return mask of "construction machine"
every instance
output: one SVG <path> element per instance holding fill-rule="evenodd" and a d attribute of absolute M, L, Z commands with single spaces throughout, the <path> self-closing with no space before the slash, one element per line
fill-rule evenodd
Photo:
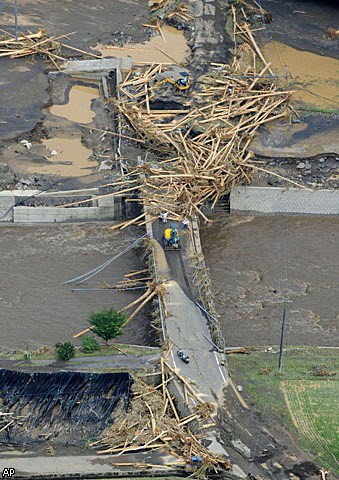
<path fill-rule="evenodd" d="M 170 226 L 171 227 L 165 229 L 162 237 L 163 245 L 164 250 L 179 250 L 180 248 L 180 240 L 178 231 L 176 227 Z"/>
<path fill-rule="evenodd" d="M 179 72 L 179 74 L 175 76 L 174 75 L 170 75 L 156 82 L 151 89 L 155 89 L 164 84 L 168 84 L 172 86 L 176 91 L 182 92 L 187 91 L 190 87 L 190 81 L 189 76 L 187 72 Z"/>

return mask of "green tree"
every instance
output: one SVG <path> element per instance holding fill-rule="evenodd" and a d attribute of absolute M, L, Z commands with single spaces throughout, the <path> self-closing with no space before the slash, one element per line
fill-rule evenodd
<path fill-rule="evenodd" d="M 100 346 L 96 339 L 92 337 L 85 337 L 82 341 L 82 351 L 87 354 L 89 354 L 100 349 Z"/>
<path fill-rule="evenodd" d="M 115 338 L 116 336 L 120 334 L 120 329 L 124 322 L 126 317 L 124 313 L 112 308 L 108 310 L 103 310 L 92 314 L 88 320 L 90 324 L 94 327 L 92 330 L 107 343 L 111 339 Z"/>
<path fill-rule="evenodd" d="M 58 343 L 55 345 L 56 351 L 56 353 L 58 360 L 66 361 L 75 356 L 75 347 L 69 342 L 66 342 L 62 343 Z"/>

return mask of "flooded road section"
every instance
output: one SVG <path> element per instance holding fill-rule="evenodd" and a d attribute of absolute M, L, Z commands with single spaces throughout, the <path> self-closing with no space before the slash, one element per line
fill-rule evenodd
<path fill-rule="evenodd" d="M 161 31 L 162 35 L 155 35 L 148 41 L 144 43 L 134 44 L 128 44 L 123 47 L 112 46 L 108 45 L 97 45 L 94 49 L 99 51 L 103 57 L 112 56 L 122 58 L 128 56 L 132 58 L 133 63 L 139 64 L 148 63 L 163 63 L 167 64 L 180 63 L 185 63 L 186 59 L 189 55 L 190 51 L 187 45 L 187 42 L 182 31 L 180 31 L 173 27 L 167 26 L 162 26 Z"/>
<path fill-rule="evenodd" d="M 83 284 L 76 287 L 62 283 L 91 270 L 122 250 L 143 233 L 142 229 L 133 229 L 115 232 L 110 229 L 111 223 L 94 223 L 51 226 L 30 226 L 24 227 L 0 226 L 0 331 L 0 350 L 13 350 L 18 349 L 31 350 L 41 345 L 53 345 L 60 341 L 70 341 L 79 344 L 72 335 L 88 327 L 87 317 L 93 312 L 110 307 L 122 308 L 140 295 L 140 289 L 135 292 L 95 291 L 72 292 L 70 288 L 100 288 L 105 282 L 114 286 L 130 269 L 141 269 L 140 250 L 133 249 L 120 257 L 99 274 Z M 118 338 L 120 342 L 128 341 L 134 344 L 144 344 L 148 338 L 149 326 L 142 313 L 126 327 L 126 332 Z"/>
<path fill-rule="evenodd" d="M 205 227 L 201 232 L 203 248 L 216 298 L 216 305 L 223 333 L 229 346 L 279 345 L 283 306 L 281 302 L 283 298 L 293 301 L 287 305 L 285 345 L 308 345 L 337 346 L 338 340 L 339 300 L 339 285 L 338 278 L 339 256 L 338 249 L 339 237 L 338 218 L 302 217 L 240 217 L 224 215 L 210 227 Z"/>

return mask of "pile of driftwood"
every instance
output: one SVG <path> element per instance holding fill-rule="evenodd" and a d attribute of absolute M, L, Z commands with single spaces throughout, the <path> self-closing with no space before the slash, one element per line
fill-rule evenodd
<path fill-rule="evenodd" d="M 231 6 L 233 18 L 235 47 L 233 61 L 230 65 L 211 63 L 209 72 L 194 81 L 194 94 L 187 98 L 172 86 L 161 81 L 166 75 L 166 66 L 159 64 L 137 68 L 129 72 L 119 87 L 119 95 L 116 104 L 121 116 L 134 132 L 133 138 L 147 148 L 156 152 L 160 160 L 156 163 L 145 162 L 119 179 L 111 185 L 113 192 L 103 196 L 125 195 L 130 196 L 129 201 L 138 202 L 147 208 L 137 217 L 114 227 L 122 229 L 132 224 L 145 225 L 145 211 L 152 216 L 151 220 L 157 217 L 160 211 L 167 211 L 171 219 L 179 220 L 196 215 L 206 222 L 210 221 L 202 207 L 207 203 L 213 209 L 220 197 L 239 184 L 250 183 L 254 172 L 259 171 L 279 176 L 266 170 L 252 160 L 250 144 L 259 127 L 275 120 L 289 116 L 293 110 L 288 104 L 292 92 L 279 88 L 269 64 L 264 57 L 255 39 L 255 33 L 248 21 L 243 5 Z M 156 4 L 165 8 L 178 3 L 165 0 Z M 163 108 L 168 97 L 170 108 Z M 120 129 L 118 134 L 125 137 Z M 180 107 L 172 108 L 179 103 Z"/>
<path fill-rule="evenodd" d="M 213 208 L 221 195 L 243 182 L 249 183 L 253 170 L 261 168 L 251 162 L 252 155 L 248 148 L 256 131 L 260 126 L 277 119 L 288 116 L 287 107 L 289 98 L 292 93 L 279 89 L 273 80 L 267 79 L 270 69 L 269 64 L 261 60 L 261 69 L 257 71 L 257 55 L 255 64 L 240 74 L 228 65 L 212 64 L 210 72 L 199 79 L 195 95 L 195 101 L 188 109 L 184 107 L 180 110 L 160 110 L 152 107 L 152 101 L 157 98 L 156 77 L 163 69 L 163 65 L 154 65 L 149 68 L 132 72 L 120 87 L 120 100 L 117 105 L 119 109 L 144 144 L 168 157 L 156 165 L 145 164 L 139 167 L 139 176 L 128 180 L 128 188 L 133 189 L 139 185 L 140 201 L 156 214 L 161 210 L 167 210 L 170 214 L 180 218 L 198 213 L 205 221 L 209 221 L 201 209 L 205 201 L 210 201 Z M 242 26 L 242 31 L 248 32 L 247 26 Z"/>
<path fill-rule="evenodd" d="M 325 39 L 329 39 L 333 40 L 339 38 L 339 29 L 335 29 L 330 27 L 325 30 L 324 37 Z"/>
<path fill-rule="evenodd" d="M 151 4 L 151 15 L 162 19 L 163 20 L 169 20 L 173 19 L 182 21 L 186 23 L 191 21 L 193 18 L 188 12 L 189 8 L 186 2 L 179 0 L 154 0 Z"/>
<path fill-rule="evenodd" d="M 100 440 L 91 444 L 96 447 L 104 447 L 99 453 L 120 454 L 130 452 L 158 449 L 165 451 L 178 458 L 178 464 L 190 463 L 192 457 L 197 456 L 201 457 L 203 462 L 200 470 L 218 473 L 222 469 L 230 469 L 231 465 L 228 460 L 211 453 L 202 445 L 201 441 L 207 428 L 215 426 L 213 416 L 213 405 L 203 402 L 190 383 L 170 366 L 166 357 L 161 359 L 162 383 L 156 387 L 147 385 L 137 378 L 134 382 L 130 410 L 127 415 L 123 407 L 115 410 L 113 424 L 107 428 Z M 192 413 L 185 417 L 181 418 L 168 387 L 174 380 L 179 388 L 183 388 L 183 396 L 185 403 L 191 407 Z M 194 400 L 194 406 L 190 399 Z"/>
<path fill-rule="evenodd" d="M 60 56 L 61 48 L 61 44 L 58 40 L 62 37 L 47 37 L 45 29 L 41 29 L 36 33 L 31 33 L 26 35 L 22 34 L 17 38 L 11 34 L 1 35 L 0 38 L 0 57 L 5 57 L 16 58 L 35 55 L 41 55 L 56 64 L 56 60 L 66 60 Z"/>
<path fill-rule="evenodd" d="M 60 41 L 63 38 L 67 38 L 75 32 L 60 36 L 48 37 L 44 29 L 40 29 L 38 32 L 25 34 L 21 33 L 17 38 L 12 34 L 5 32 L 0 36 L 0 57 L 18 58 L 37 55 L 41 56 L 45 59 L 50 60 L 59 71 L 60 69 L 58 62 L 64 62 L 66 59 L 61 55 L 62 47 L 75 51 L 97 58 L 101 58 L 96 55 L 83 51 L 64 43 Z"/>

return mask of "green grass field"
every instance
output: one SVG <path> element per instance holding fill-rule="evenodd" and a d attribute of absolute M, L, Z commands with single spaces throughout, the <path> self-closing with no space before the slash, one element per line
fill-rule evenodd
<path fill-rule="evenodd" d="M 339 424 L 338 420 L 339 402 L 339 358 L 337 349 L 307 347 L 289 348 L 284 352 L 282 374 L 277 374 L 278 366 L 278 352 L 255 351 L 248 355 L 229 356 L 229 365 L 234 381 L 243 386 L 245 394 L 249 395 L 257 409 L 282 423 L 282 419 L 287 418 L 288 429 L 294 434 L 298 442 L 319 465 L 327 468 L 335 474 L 339 474 Z"/>

